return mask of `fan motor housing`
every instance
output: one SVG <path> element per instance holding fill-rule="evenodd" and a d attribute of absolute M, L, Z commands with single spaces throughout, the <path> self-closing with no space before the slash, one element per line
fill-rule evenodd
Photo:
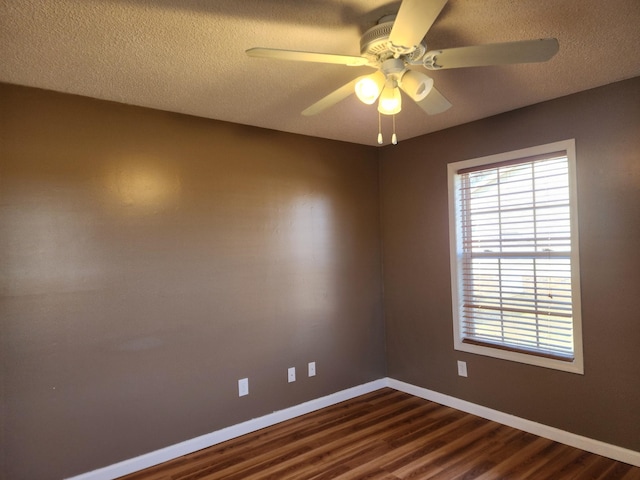
<path fill-rule="evenodd" d="M 395 55 L 390 46 L 389 38 L 394 22 L 395 16 L 387 16 L 380 19 L 379 23 L 365 32 L 360 39 L 360 51 L 361 55 L 375 60 L 381 62 Z M 426 45 L 423 40 L 411 53 L 401 55 L 407 63 L 417 63 L 426 51 Z"/>

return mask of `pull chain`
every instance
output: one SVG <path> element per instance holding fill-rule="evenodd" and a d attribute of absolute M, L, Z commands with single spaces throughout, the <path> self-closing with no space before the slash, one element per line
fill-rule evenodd
<path fill-rule="evenodd" d="M 392 115 L 392 128 L 393 128 L 391 141 L 393 145 L 397 145 L 398 141 L 396 131 L 396 124 L 395 115 Z M 381 115 L 379 111 L 378 113 L 378 133 L 377 142 L 380 146 L 381 145 L 383 144 L 383 140 L 381 124 Z"/>
<path fill-rule="evenodd" d="M 396 128 L 395 115 L 393 115 L 392 118 L 393 125 L 392 142 L 393 145 L 397 145 L 398 142 L 396 132 Z"/>

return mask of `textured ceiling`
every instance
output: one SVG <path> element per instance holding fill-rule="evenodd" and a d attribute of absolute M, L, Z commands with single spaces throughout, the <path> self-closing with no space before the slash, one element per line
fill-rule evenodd
<path fill-rule="evenodd" d="M 356 76 L 372 72 L 369 68 L 248 58 L 243 52 L 253 46 L 359 55 L 359 36 L 383 15 L 397 12 L 400 2 L 369 0 L 0 0 L 0 81 L 36 87 L 260 127 L 375 146 L 378 118 L 375 106 L 362 105 L 354 95 L 316 116 L 304 118 L 299 112 Z M 548 63 L 444 70 L 427 72 L 454 107 L 441 114 L 429 117 L 405 96 L 402 111 L 396 118 L 399 140 L 405 139 L 535 103 L 640 75 L 640 0 L 450 0 L 425 38 L 430 49 L 549 37 L 558 38 L 561 51 Z M 391 119 L 383 116 L 383 128 L 388 144 Z"/>

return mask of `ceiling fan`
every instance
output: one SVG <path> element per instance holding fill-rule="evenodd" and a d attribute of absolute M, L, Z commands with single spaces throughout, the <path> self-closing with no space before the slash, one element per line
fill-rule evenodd
<path fill-rule="evenodd" d="M 403 0 L 397 14 L 382 17 L 376 25 L 365 32 L 360 39 L 360 56 L 356 56 L 265 48 L 258 47 L 246 50 L 247 56 L 309 62 L 329 63 L 350 66 L 367 66 L 377 69 L 374 73 L 358 77 L 332 92 L 303 111 L 303 116 L 315 115 L 344 99 L 354 92 L 363 103 L 372 104 L 378 101 L 378 114 L 394 115 L 400 112 L 402 99 L 400 89 L 428 114 L 433 115 L 446 111 L 453 105 L 433 86 L 433 79 L 422 72 L 411 68 L 420 65 L 429 70 L 435 70 L 507 64 L 542 62 L 550 60 L 560 48 L 557 39 L 551 38 L 452 48 L 428 51 L 424 38 L 448 0 Z M 394 126 L 392 143 L 397 143 Z M 379 130 L 378 143 L 382 144 L 382 136 Z"/>

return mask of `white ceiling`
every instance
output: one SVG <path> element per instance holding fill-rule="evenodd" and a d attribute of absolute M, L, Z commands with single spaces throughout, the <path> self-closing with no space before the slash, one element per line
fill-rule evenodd
<path fill-rule="evenodd" d="M 277 130 L 376 146 L 378 116 L 375 107 L 361 104 L 354 95 L 314 117 L 300 116 L 302 110 L 358 75 L 372 72 L 370 68 L 249 58 L 243 52 L 253 46 L 359 55 L 359 36 L 385 14 L 396 13 L 400 2 L 373 0 L 0 0 L 0 81 L 36 87 Z M 440 115 L 428 116 L 404 96 L 402 112 L 396 117 L 399 140 L 405 139 L 587 89 L 640 75 L 640 0 L 450 0 L 426 36 L 428 50 L 479 44 L 551 37 L 559 39 L 560 52 L 548 63 L 427 71 L 438 89 L 454 106 Z M 383 128 L 388 144 L 391 119 L 383 116 Z"/>

